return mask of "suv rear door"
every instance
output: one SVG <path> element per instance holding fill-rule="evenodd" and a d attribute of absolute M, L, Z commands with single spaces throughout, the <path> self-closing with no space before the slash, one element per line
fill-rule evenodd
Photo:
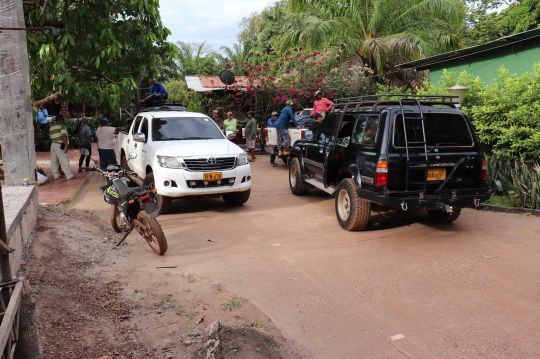
<path fill-rule="evenodd" d="M 421 190 L 426 189 L 430 194 L 439 190 L 453 190 L 463 188 L 478 188 L 482 186 L 481 173 L 481 155 L 470 126 L 465 116 L 458 112 L 432 112 L 424 112 L 425 141 L 428 149 L 427 162 L 424 146 L 417 143 L 425 142 L 420 118 L 408 118 L 405 114 L 406 142 L 402 115 L 400 111 L 395 113 L 392 131 L 392 139 L 389 145 L 392 149 L 389 156 L 389 190 Z M 408 146 L 409 158 L 409 166 L 407 170 L 407 142 L 416 142 L 416 144 Z"/>

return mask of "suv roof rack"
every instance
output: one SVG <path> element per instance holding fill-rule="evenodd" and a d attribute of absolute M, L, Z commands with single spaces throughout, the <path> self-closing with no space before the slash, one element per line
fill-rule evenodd
<path fill-rule="evenodd" d="M 171 101 L 169 102 L 165 102 L 157 104 L 141 104 L 140 108 L 138 112 L 145 112 L 178 111 L 186 111 L 186 109 L 182 104 L 178 102 Z"/>
<path fill-rule="evenodd" d="M 401 101 L 407 99 L 416 101 L 422 105 L 441 105 L 448 106 L 455 108 L 456 103 L 455 100 L 459 96 L 441 95 L 418 95 L 396 94 L 380 94 L 376 95 L 370 95 L 350 97 L 335 99 L 335 108 L 342 109 L 356 105 L 357 108 L 363 106 L 373 106 L 374 111 L 378 105 L 396 105 L 401 106 Z"/>

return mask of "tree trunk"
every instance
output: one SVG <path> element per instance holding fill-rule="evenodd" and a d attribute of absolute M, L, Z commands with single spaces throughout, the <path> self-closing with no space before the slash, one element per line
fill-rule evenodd
<path fill-rule="evenodd" d="M 35 155 L 34 132 L 30 91 L 29 68 L 25 31 L 3 30 L 0 34 L 0 142 L 2 149 L 5 183 L 9 185 L 23 184 L 24 178 L 35 179 Z M 0 27 L 10 28 L 19 27 L 25 27 L 22 0 L 2 0 L 0 7 Z"/>

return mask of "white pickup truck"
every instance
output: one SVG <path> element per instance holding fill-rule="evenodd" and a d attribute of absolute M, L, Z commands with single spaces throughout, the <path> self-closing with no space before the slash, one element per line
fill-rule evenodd
<path fill-rule="evenodd" d="M 228 140 L 212 119 L 203 114 L 183 111 L 169 111 L 147 112 L 143 110 L 134 119 L 127 133 L 119 133 L 117 141 L 118 151 L 123 165 L 127 165 L 133 171 L 147 184 L 156 187 L 158 196 L 158 206 L 161 213 L 166 212 L 173 198 L 189 196 L 212 195 L 220 195 L 229 206 L 241 206 L 249 199 L 251 184 L 251 170 L 246 153 L 239 147 Z M 130 154 L 135 155 L 133 159 L 126 161 Z"/>

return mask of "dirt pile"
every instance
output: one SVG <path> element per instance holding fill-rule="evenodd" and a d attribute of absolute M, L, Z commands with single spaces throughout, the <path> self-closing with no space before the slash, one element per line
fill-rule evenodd
<path fill-rule="evenodd" d="M 36 303 L 36 316 L 45 358 L 213 358 L 217 359 L 298 358 L 290 349 L 290 343 L 283 347 L 284 340 L 269 319 L 243 298 L 237 297 L 217 285 L 209 285 L 190 274 L 177 277 L 169 274 L 153 274 L 135 273 L 125 266 L 132 248 L 127 245 L 115 250 L 114 245 L 120 237 L 90 211 L 57 207 L 41 207 L 37 231 L 24 267 L 25 275 L 30 281 Z M 173 291 L 165 285 L 156 285 L 156 278 L 163 280 L 170 278 L 182 289 L 179 293 L 169 294 Z M 221 324 L 209 331 L 204 329 L 211 322 Z M 233 326 L 223 326 L 221 319 Z M 165 269 L 155 269 L 162 273 Z M 143 283 L 151 283 L 147 288 Z"/>

